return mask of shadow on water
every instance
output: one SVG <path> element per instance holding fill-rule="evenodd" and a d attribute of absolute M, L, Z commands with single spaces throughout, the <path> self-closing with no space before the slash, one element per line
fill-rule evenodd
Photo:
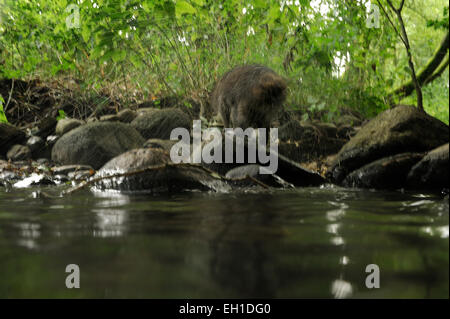
<path fill-rule="evenodd" d="M 33 195 L 34 189 L 0 193 L 0 297 L 76 297 L 203 298 L 263 297 L 268 298 L 406 298 L 448 298 L 448 263 L 449 247 L 448 200 L 434 195 L 394 192 L 377 192 L 332 188 L 306 188 L 297 190 L 259 194 L 248 192 L 224 194 L 187 193 L 173 196 L 131 195 L 106 192 L 81 192 L 65 198 L 49 199 Z M 81 289 L 67 289 L 65 267 L 69 264 L 79 264 L 81 275 Z M 368 264 L 378 264 L 381 276 L 379 289 L 368 289 L 365 284 Z"/>

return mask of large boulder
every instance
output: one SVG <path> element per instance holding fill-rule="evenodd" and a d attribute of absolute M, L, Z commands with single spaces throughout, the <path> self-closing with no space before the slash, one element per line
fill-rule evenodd
<path fill-rule="evenodd" d="M 131 149 L 140 147 L 145 141 L 137 131 L 129 125 L 118 122 L 92 122 L 77 128 L 62 136 L 55 144 L 52 150 L 52 161 L 65 165 L 72 164 L 83 164 L 92 166 L 94 169 L 98 169 L 110 159 Z"/>
<path fill-rule="evenodd" d="M 176 192 L 190 189 L 205 190 L 229 190 L 230 186 L 218 176 L 211 174 L 199 167 L 194 165 L 169 165 L 170 161 L 169 153 L 159 148 L 146 148 L 144 149 L 136 149 L 129 151 L 114 158 L 107 163 L 99 170 L 95 176 L 98 180 L 94 186 L 98 189 L 112 189 L 124 191 Z M 109 176 L 116 176 L 110 179 Z"/>
<path fill-rule="evenodd" d="M 446 124 L 430 116 L 414 107 L 402 105 L 383 112 L 362 127 L 356 135 L 340 150 L 333 163 L 330 171 L 332 180 L 337 183 L 341 183 L 349 173 L 379 159 L 407 152 L 415 153 L 426 152 L 449 141 L 449 129 Z"/>
<path fill-rule="evenodd" d="M 6 155 L 6 154 L 13 145 L 18 144 L 24 142 L 26 138 L 26 134 L 22 131 L 11 125 L 6 123 L 0 123 L 0 155 Z"/>
<path fill-rule="evenodd" d="M 406 178 L 411 167 L 421 159 L 423 155 L 422 153 L 403 153 L 377 160 L 366 165 L 352 172 L 343 180 L 342 185 L 346 187 L 370 188 L 381 189 L 396 189 L 403 188 L 406 183 Z"/>
<path fill-rule="evenodd" d="M 156 110 L 149 112 L 141 112 L 130 124 L 146 139 L 154 138 L 165 139 L 169 139 L 171 133 L 174 128 L 185 128 L 189 130 L 192 125 L 190 117 L 185 113 L 179 109 L 173 108 L 168 108 L 166 109 Z"/>
<path fill-rule="evenodd" d="M 412 168 L 408 174 L 407 181 L 408 187 L 416 189 L 438 189 L 449 188 L 449 145 L 448 143 L 431 151 L 425 156 L 415 165 Z"/>

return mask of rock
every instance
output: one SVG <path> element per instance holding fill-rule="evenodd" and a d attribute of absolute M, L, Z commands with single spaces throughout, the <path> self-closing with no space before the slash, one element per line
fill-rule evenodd
<path fill-rule="evenodd" d="M 59 138 L 59 136 L 55 135 L 49 135 L 51 136 L 47 136 L 46 141 L 47 144 L 51 146 L 53 146 Z"/>
<path fill-rule="evenodd" d="M 126 123 L 130 123 L 137 117 L 137 113 L 134 111 L 130 109 L 124 109 L 118 113 L 117 114 L 118 117 L 120 122 Z"/>
<path fill-rule="evenodd" d="M 47 116 L 40 121 L 38 125 L 37 124 L 39 131 L 35 134 L 38 136 L 44 139 L 45 139 L 50 135 L 54 134 L 57 123 L 57 122 L 56 118 L 51 116 Z"/>
<path fill-rule="evenodd" d="M 131 125 L 146 139 L 152 138 L 169 139 L 171 133 L 174 128 L 185 128 L 189 130 L 192 124 L 188 115 L 179 109 L 173 108 L 169 108 L 160 110 L 152 112 L 146 112 L 142 113 L 131 122 Z"/>
<path fill-rule="evenodd" d="M 80 120 L 69 118 L 63 118 L 58 121 L 55 131 L 56 135 L 62 136 L 72 130 L 84 124 L 84 122 Z"/>
<path fill-rule="evenodd" d="M 399 106 L 383 112 L 362 127 L 358 132 L 339 152 L 332 166 L 330 177 L 335 183 L 341 183 L 349 173 L 379 159 L 391 156 L 397 154 L 410 152 L 412 153 L 425 152 L 445 143 L 449 141 L 449 129 L 447 125 L 412 106 Z"/>
<path fill-rule="evenodd" d="M 26 146 L 17 144 L 13 146 L 10 149 L 7 154 L 7 158 L 13 161 L 21 161 L 31 159 L 31 150 Z"/>
<path fill-rule="evenodd" d="M 55 175 L 58 174 L 69 175 L 67 174 L 72 173 L 78 171 L 93 171 L 93 169 L 91 166 L 87 165 L 66 165 L 62 166 L 57 166 L 52 168 L 51 170 Z"/>
<path fill-rule="evenodd" d="M 45 152 L 46 144 L 45 142 L 41 137 L 37 136 L 32 136 L 27 140 L 26 144 L 29 148 L 32 154 L 33 159 L 34 158 L 39 158 L 48 157 L 50 156 L 49 151 L 46 157 L 44 154 Z"/>
<path fill-rule="evenodd" d="M 77 128 L 62 136 L 55 144 L 52 150 L 52 160 L 56 163 L 64 165 L 73 164 L 80 164 L 89 165 L 95 169 L 98 169 L 110 159 L 131 149 L 140 147 L 145 141 L 136 130 L 127 124 L 116 122 L 92 122 Z"/>
<path fill-rule="evenodd" d="M 297 163 L 282 155 L 278 153 L 278 169 L 276 173 L 280 178 L 289 183 L 297 187 L 315 186 L 319 186 L 327 182 L 321 175 L 314 172 L 307 170 Z"/>
<path fill-rule="evenodd" d="M 144 143 L 143 147 L 146 148 L 159 148 L 164 150 L 170 153 L 170 151 L 173 145 L 177 143 L 179 141 L 173 140 L 172 140 L 152 139 L 149 139 Z"/>
<path fill-rule="evenodd" d="M 42 174 L 33 173 L 31 176 L 27 177 L 20 181 L 15 183 L 13 186 L 16 188 L 24 188 L 32 186 L 41 185 L 55 185 L 55 183 L 49 176 Z"/>
<path fill-rule="evenodd" d="M 26 136 L 26 134 L 22 131 L 11 125 L 6 123 L 0 123 L 0 155 L 6 155 L 7 152 L 13 145 L 18 144 L 25 142 Z"/>
<path fill-rule="evenodd" d="M 28 146 L 32 153 L 37 151 L 44 147 L 45 146 L 45 142 L 41 137 L 37 136 L 32 136 L 27 140 L 26 145 Z"/>
<path fill-rule="evenodd" d="M 346 187 L 371 188 L 380 189 L 397 189 L 402 188 L 405 186 L 408 173 L 413 165 L 417 163 L 422 158 L 423 154 L 421 153 L 403 153 L 377 160 L 362 167 L 352 172 L 343 180 L 342 185 Z"/>
<path fill-rule="evenodd" d="M 419 189 L 433 189 L 440 190 L 445 188 L 449 188 L 449 145 L 448 143 L 431 151 L 427 154 L 415 165 L 412 168 L 408 174 L 407 181 L 408 188 Z"/>
<path fill-rule="evenodd" d="M 230 170 L 226 173 L 225 177 L 229 179 L 244 179 L 235 183 L 236 185 L 243 186 L 256 186 L 255 182 L 250 179 L 245 179 L 247 176 L 255 179 L 269 186 L 276 187 L 290 187 L 291 185 L 283 180 L 275 174 L 260 174 L 260 170 L 261 166 L 256 164 L 250 164 L 248 165 L 240 166 Z"/>
<path fill-rule="evenodd" d="M 180 191 L 188 189 L 209 190 L 229 189 L 228 185 L 220 179 L 220 177 L 209 174 L 199 167 L 191 165 L 171 166 L 163 166 L 171 161 L 168 153 L 161 149 L 156 149 L 148 148 L 146 149 L 135 149 L 120 155 L 114 158 L 104 165 L 96 174 L 95 178 L 103 177 L 118 174 L 131 174 L 127 176 L 103 179 L 96 183 L 96 188 L 103 189 L 113 189 L 125 191 L 138 191 L 167 192 Z M 146 170 L 147 167 L 162 165 L 158 169 L 150 170 Z"/>

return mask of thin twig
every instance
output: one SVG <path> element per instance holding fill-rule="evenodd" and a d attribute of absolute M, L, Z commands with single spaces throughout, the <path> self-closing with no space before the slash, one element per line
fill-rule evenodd
<path fill-rule="evenodd" d="M 10 90 L 8 100 L 4 108 L 4 111 L 5 113 L 10 102 L 12 94 L 14 87 L 14 79 L 12 79 L 11 89 Z"/>

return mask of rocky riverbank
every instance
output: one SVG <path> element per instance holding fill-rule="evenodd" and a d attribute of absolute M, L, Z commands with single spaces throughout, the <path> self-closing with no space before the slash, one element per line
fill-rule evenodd
<path fill-rule="evenodd" d="M 80 119 L 65 117 L 57 120 L 52 111 L 38 121 L 20 128 L 10 124 L 0 123 L 0 187 L 12 188 L 39 185 L 88 182 L 101 189 L 111 188 L 125 190 L 177 190 L 188 189 L 211 190 L 226 190 L 235 186 L 287 187 L 318 186 L 327 182 L 346 187 L 385 189 L 408 189 L 438 191 L 448 191 L 449 129 L 446 124 L 410 106 L 401 106 L 385 111 L 373 119 L 364 123 L 362 118 L 346 113 L 335 123 L 323 123 L 315 121 L 302 121 L 294 114 L 288 114 L 279 125 L 278 168 L 276 174 L 269 176 L 259 173 L 258 164 L 244 165 L 173 165 L 170 160 L 170 151 L 175 142 L 170 140 L 170 134 L 173 128 L 191 129 L 193 120 L 199 117 L 192 110 L 175 103 L 162 109 L 149 102 L 111 114 Z"/>

